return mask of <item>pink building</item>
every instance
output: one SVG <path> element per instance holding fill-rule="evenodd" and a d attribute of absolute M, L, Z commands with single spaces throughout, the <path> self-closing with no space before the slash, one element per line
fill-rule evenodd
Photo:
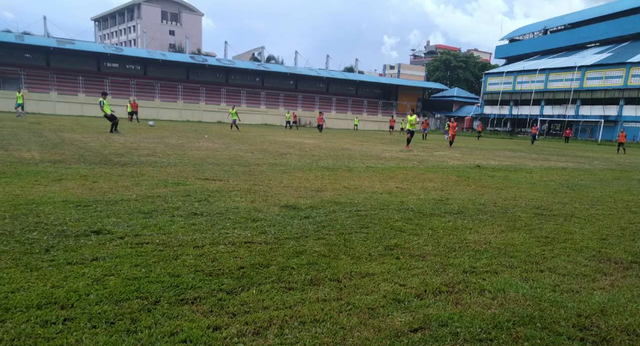
<path fill-rule="evenodd" d="M 120 6 L 91 18 L 94 24 L 96 42 L 120 46 L 162 51 L 174 51 L 183 47 L 190 52 L 202 48 L 202 19 L 204 14 L 191 4 L 183 0 L 132 0 Z"/>

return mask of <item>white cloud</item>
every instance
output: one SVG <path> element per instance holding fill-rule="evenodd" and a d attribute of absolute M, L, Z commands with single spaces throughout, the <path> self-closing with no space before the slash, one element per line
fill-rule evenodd
<path fill-rule="evenodd" d="M 431 33 L 428 38 L 432 45 L 435 44 L 447 44 L 447 41 L 444 36 L 440 31 L 436 31 L 436 32 Z"/>
<path fill-rule="evenodd" d="M 214 21 L 210 18 L 206 16 L 204 16 L 203 19 L 203 29 L 207 29 L 211 30 L 215 28 L 215 25 Z"/>
<path fill-rule="evenodd" d="M 421 31 L 417 29 L 415 29 L 408 35 L 407 40 L 412 48 L 416 48 L 421 49 L 424 44 L 425 44 L 425 40 L 423 35 Z"/>
<path fill-rule="evenodd" d="M 388 61 L 398 59 L 399 55 L 396 49 L 395 50 L 397 43 L 401 40 L 397 37 L 391 36 L 385 34 L 383 37 L 383 46 L 381 47 L 381 51 L 385 57 L 385 60 Z"/>
<path fill-rule="evenodd" d="M 13 13 L 5 11 L 3 11 L 2 14 L 5 18 L 10 19 L 15 19 L 15 15 Z"/>
<path fill-rule="evenodd" d="M 534 7 L 529 0 L 477 0 L 469 1 L 464 4 L 456 7 L 456 3 L 446 0 L 415 0 L 421 3 L 430 21 L 437 29 L 431 42 L 439 42 L 443 32 L 448 37 L 467 46 L 466 48 L 476 48 L 493 51 L 501 37 L 516 29 L 529 24 L 582 9 L 602 3 L 607 1 L 579 0 L 537 0 Z"/>

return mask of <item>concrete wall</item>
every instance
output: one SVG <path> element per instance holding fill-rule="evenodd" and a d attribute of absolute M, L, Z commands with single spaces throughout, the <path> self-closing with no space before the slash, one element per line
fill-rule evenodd
<path fill-rule="evenodd" d="M 186 46 L 186 36 L 190 38 L 189 51 L 193 51 L 202 47 L 202 16 L 198 14 L 186 11 L 186 8 L 171 1 L 159 1 L 155 4 L 146 2 L 141 3 L 142 20 L 139 28 L 142 36 L 142 31 L 146 30 L 147 49 L 153 50 L 168 51 L 169 43 Z M 181 25 L 164 24 L 161 20 L 161 12 L 162 10 L 181 14 Z M 170 30 L 175 31 L 175 36 L 168 35 Z"/>
<path fill-rule="evenodd" d="M 150 119 L 184 121 L 219 122 L 228 122 L 227 117 L 230 106 L 195 104 L 188 104 L 180 102 L 138 101 L 140 106 L 140 118 L 144 120 Z M 60 115 L 89 116 L 102 117 L 98 104 L 99 98 L 94 96 L 89 97 L 81 95 L 77 96 L 60 95 L 56 93 L 29 93 L 25 90 L 25 110 L 29 113 L 36 113 Z M 284 125 L 284 118 L 285 110 L 238 107 L 238 111 L 243 124 L 259 124 Z M 325 113 L 327 128 L 342 129 L 352 129 L 355 115 Z M 359 115 L 359 130 L 388 130 L 388 117 L 366 116 Z M 109 99 L 110 107 L 121 120 L 126 118 L 127 99 Z M 15 103 L 15 91 L 0 91 L 0 109 L 7 110 L 12 110 Z M 300 111 L 297 113 L 301 120 L 303 125 L 315 126 L 317 113 Z"/>

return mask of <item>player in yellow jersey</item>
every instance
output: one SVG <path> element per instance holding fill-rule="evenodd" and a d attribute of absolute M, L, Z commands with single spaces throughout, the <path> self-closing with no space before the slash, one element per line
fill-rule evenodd
<path fill-rule="evenodd" d="M 238 131 L 240 131 L 238 126 L 237 123 L 238 121 L 242 121 L 241 120 L 236 109 L 236 107 L 237 106 L 233 105 L 227 117 L 227 120 L 230 116 L 232 120 L 230 127 L 231 131 L 232 130 L 234 126 L 235 126 Z"/>
<path fill-rule="evenodd" d="M 14 108 L 16 112 L 16 117 L 20 117 L 20 113 L 19 108 L 22 112 L 22 118 L 26 117 L 26 114 L 24 108 L 24 99 L 25 99 L 21 88 L 18 88 L 17 90 L 15 108 Z"/>
<path fill-rule="evenodd" d="M 103 91 L 99 100 L 99 105 L 104 117 L 111 123 L 111 128 L 110 133 L 120 134 L 118 130 L 119 121 L 118 117 L 114 114 L 109 105 L 107 101 L 108 93 L 105 91 Z"/>

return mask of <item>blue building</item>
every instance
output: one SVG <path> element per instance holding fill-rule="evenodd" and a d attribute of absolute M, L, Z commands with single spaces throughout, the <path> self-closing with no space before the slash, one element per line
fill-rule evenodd
<path fill-rule="evenodd" d="M 483 83 L 482 112 L 479 117 L 489 129 L 508 131 L 516 135 L 529 132 L 533 122 L 542 124 L 543 135 L 560 135 L 566 127 L 572 127 L 575 136 L 581 139 L 615 140 L 620 129 L 625 128 L 631 141 L 639 141 L 640 134 L 640 0 L 622 0 L 531 24 L 512 32 L 501 39 L 509 42 L 496 48 L 496 58 L 505 60 L 506 64 L 499 68 L 486 72 Z"/>

